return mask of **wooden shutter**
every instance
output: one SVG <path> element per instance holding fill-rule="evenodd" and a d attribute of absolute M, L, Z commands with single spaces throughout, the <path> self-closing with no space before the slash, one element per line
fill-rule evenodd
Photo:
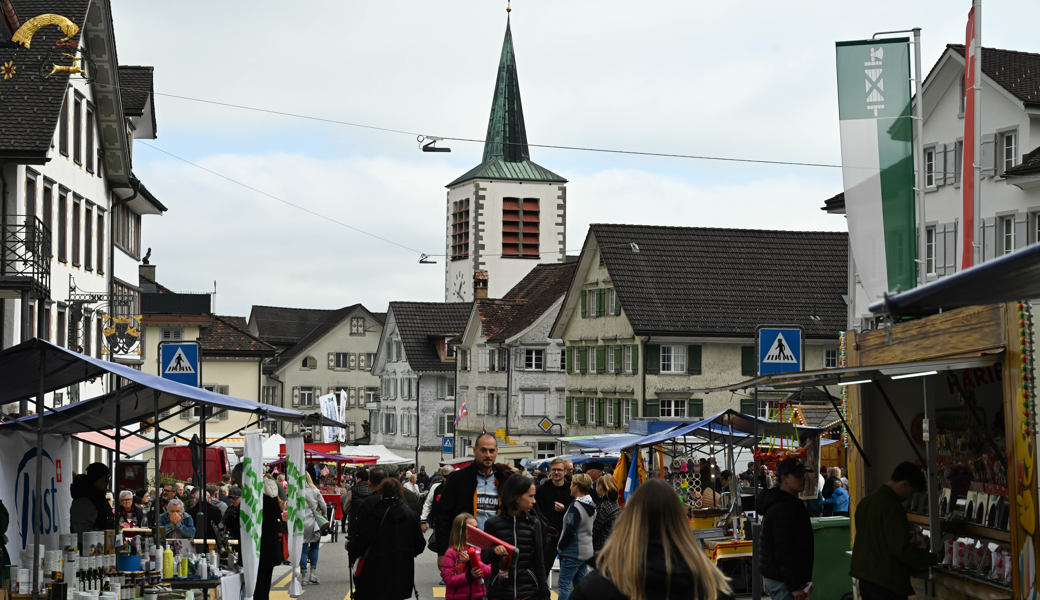
<path fill-rule="evenodd" d="M 755 415 L 756 409 L 756 402 L 754 398 L 742 398 L 740 401 L 740 412 L 751 415 Z"/>
<path fill-rule="evenodd" d="M 631 365 L 631 369 L 633 373 L 639 373 L 639 345 L 635 343 L 632 347 Z"/>
<path fill-rule="evenodd" d="M 356 406 L 359 408 L 365 408 L 366 404 L 367 392 L 366 388 L 360 386 L 357 390 L 357 401 Z"/>
<path fill-rule="evenodd" d="M 741 346 L 741 372 L 742 376 L 756 376 L 757 364 L 755 353 L 755 346 Z"/>
<path fill-rule="evenodd" d="M 606 358 L 607 346 L 596 346 L 595 350 L 596 352 L 596 361 L 597 373 L 601 374 L 606 373 Z"/>
<path fill-rule="evenodd" d="M 944 180 L 945 184 L 951 185 L 957 183 L 956 178 L 958 167 L 956 164 L 956 143 L 947 144 L 945 155 L 945 165 Z"/>
<path fill-rule="evenodd" d="M 587 347 L 583 346 L 578 347 L 578 372 L 583 374 L 587 372 Z"/>
<path fill-rule="evenodd" d="M 660 371 L 660 345 L 654 344 L 648 344 L 646 347 L 645 372 L 648 374 L 658 374 Z"/>
<path fill-rule="evenodd" d="M 996 250 L 999 246 L 997 243 L 997 235 L 996 221 L 995 217 L 988 217 L 983 218 L 982 229 L 982 261 L 996 257 Z"/>
<path fill-rule="evenodd" d="M 936 144 L 935 148 L 934 171 L 934 178 L 935 186 L 938 187 L 944 185 L 945 181 L 945 146 L 942 144 Z"/>
<path fill-rule="evenodd" d="M 1014 217 L 1014 233 L 1015 237 L 1014 244 L 1014 248 L 1017 250 L 1022 248 L 1029 243 L 1028 238 L 1028 213 L 1022 212 L 1017 212 Z"/>
<path fill-rule="evenodd" d="M 612 409 L 614 413 L 614 424 L 615 428 L 619 428 L 623 425 L 621 423 L 622 419 L 621 404 L 621 399 L 614 399 Z"/>
<path fill-rule="evenodd" d="M 348 367 L 351 371 L 358 368 L 358 353 L 349 353 L 348 362 Z"/>
<path fill-rule="evenodd" d="M 367 353 L 358 353 L 357 358 L 358 370 L 368 370 L 369 366 L 367 362 Z"/>
<path fill-rule="evenodd" d="M 618 317 L 621 313 L 621 306 L 620 299 L 617 293 L 616 288 L 614 291 L 614 315 Z"/>
<path fill-rule="evenodd" d="M 997 161 L 995 152 L 996 136 L 994 133 L 982 134 L 981 149 L 981 157 L 977 157 L 980 159 L 981 173 L 982 177 L 992 176 L 995 174 Z"/>
<path fill-rule="evenodd" d="M 334 352 L 329 352 L 328 355 L 328 368 L 332 369 L 336 367 L 336 357 Z"/>
<path fill-rule="evenodd" d="M 605 306 L 606 304 L 605 300 L 606 294 L 606 289 L 596 289 L 596 316 L 601 316 L 605 315 Z"/>
<path fill-rule="evenodd" d="M 565 420 L 568 424 L 573 422 L 573 412 L 572 397 L 565 397 Z"/>
<path fill-rule="evenodd" d="M 619 345 L 613 347 L 613 351 L 615 359 L 614 362 L 614 373 L 622 373 L 624 370 L 622 362 L 623 362 L 623 347 Z"/>
<path fill-rule="evenodd" d="M 630 418 L 634 418 L 639 416 L 639 401 L 636 399 L 632 399 L 630 402 Z"/>
<path fill-rule="evenodd" d="M 602 398 L 596 398 L 596 424 L 599 426 L 603 426 L 605 422 L 605 415 L 604 406 L 605 400 Z"/>
<path fill-rule="evenodd" d="M 702 373 L 701 364 L 701 357 L 702 349 L 700 345 L 689 345 L 687 348 L 687 374 L 695 375 L 699 375 Z"/>
<path fill-rule="evenodd" d="M 347 390 L 347 407 L 353 407 L 357 404 L 358 392 L 357 388 L 350 388 Z"/>
<path fill-rule="evenodd" d="M 587 291 L 583 289 L 580 293 L 580 302 L 581 306 L 580 311 L 581 317 L 584 318 L 588 316 L 587 311 Z"/>
<path fill-rule="evenodd" d="M 692 417 L 700 420 L 703 416 L 703 399 L 689 399 L 687 402 L 687 417 Z"/>
<path fill-rule="evenodd" d="M 577 423 L 581 425 L 586 425 L 586 405 L 587 399 L 582 397 L 583 398 L 577 398 L 576 406 L 577 412 Z"/>
<path fill-rule="evenodd" d="M 292 386 L 292 406 L 299 406 L 300 398 L 300 391 L 299 386 Z"/>

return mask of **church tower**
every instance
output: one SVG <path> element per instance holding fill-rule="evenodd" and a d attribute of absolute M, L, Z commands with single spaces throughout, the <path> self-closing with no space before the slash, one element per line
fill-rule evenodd
<path fill-rule="evenodd" d="M 500 298 L 539 263 L 564 262 L 566 250 L 566 180 L 530 160 L 508 14 L 507 23 L 486 137 L 482 162 L 447 185 L 446 222 L 445 301 L 472 301 L 474 297 L 474 272 L 486 271 L 487 298 Z"/>

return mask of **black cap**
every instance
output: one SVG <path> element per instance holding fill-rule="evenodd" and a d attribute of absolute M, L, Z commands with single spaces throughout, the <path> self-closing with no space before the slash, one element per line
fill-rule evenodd
<path fill-rule="evenodd" d="M 812 472 L 813 471 L 805 466 L 800 459 L 793 457 L 789 457 L 780 462 L 777 468 L 777 472 L 778 476 L 791 475 L 800 476 L 808 472 Z"/>
<path fill-rule="evenodd" d="M 241 497 L 241 492 L 240 488 L 236 487 L 231 487 L 227 495 L 231 498 L 236 498 Z"/>

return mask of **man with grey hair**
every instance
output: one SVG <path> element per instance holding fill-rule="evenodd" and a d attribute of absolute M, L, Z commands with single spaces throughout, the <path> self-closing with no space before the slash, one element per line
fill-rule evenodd
<path fill-rule="evenodd" d="M 159 518 L 159 526 L 166 529 L 166 538 L 194 539 L 196 530 L 193 519 L 190 514 L 186 514 L 183 501 L 179 498 L 173 498 L 167 503 L 166 510 Z"/>

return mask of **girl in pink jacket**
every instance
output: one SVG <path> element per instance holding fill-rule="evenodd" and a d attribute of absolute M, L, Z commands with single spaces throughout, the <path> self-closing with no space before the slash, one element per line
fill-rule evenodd
<path fill-rule="evenodd" d="M 446 588 L 446 600 L 478 600 L 486 597 L 485 578 L 490 577 L 491 567 L 481 562 L 479 549 L 467 545 L 467 525 L 477 526 L 477 522 L 473 514 L 461 513 L 453 521 L 449 537 L 449 546 L 445 553 L 440 569 Z"/>

